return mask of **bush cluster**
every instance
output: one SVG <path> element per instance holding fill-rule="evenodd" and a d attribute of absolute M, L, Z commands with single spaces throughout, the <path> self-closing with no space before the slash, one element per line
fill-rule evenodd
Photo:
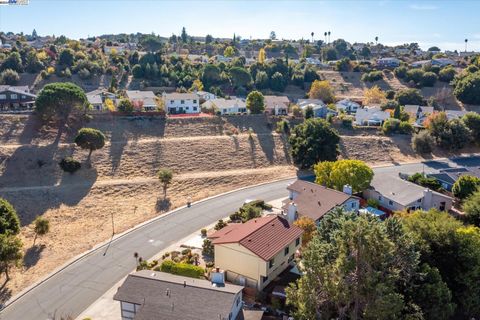
<path fill-rule="evenodd" d="M 204 269 L 200 267 L 189 264 L 183 263 L 176 263 L 171 260 L 166 260 L 162 262 L 160 267 L 160 271 L 177 275 L 180 275 L 193 278 L 202 278 L 204 275 Z"/>

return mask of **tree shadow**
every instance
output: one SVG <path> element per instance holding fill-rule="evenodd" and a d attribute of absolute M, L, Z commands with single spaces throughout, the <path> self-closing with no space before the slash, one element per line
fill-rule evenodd
<path fill-rule="evenodd" d="M 36 265 L 36 263 L 40 260 L 41 256 L 41 254 L 46 247 L 44 244 L 37 244 L 33 246 L 29 248 L 28 248 L 25 254 L 23 263 L 25 267 L 27 270 L 32 267 Z"/>
<path fill-rule="evenodd" d="M 155 208 L 157 212 L 164 212 L 168 211 L 171 207 L 171 201 L 167 198 L 158 198 L 156 203 Z"/>
<path fill-rule="evenodd" d="M 39 136 L 40 130 L 42 128 L 43 124 L 41 120 L 38 116 L 34 114 L 35 115 L 29 115 L 27 120 L 23 126 L 23 130 L 19 137 L 19 143 L 23 144 L 27 144 L 31 143 L 33 139 Z"/>
<path fill-rule="evenodd" d="M 7 287 L 8 280 L 5 279 L 5 280 L 1 286 L 0 289 L 0 312 L 1 310 L 1 304 L 4 303 L 10 299 L 12 295 L 12 291 L 11 289 Z M 1 311 L 0 313 L 1 315 Z"/>
<path fill-rule="evenodd" d="M 253 137 L 249 137 L 248 139 L 250 146 L 250 150 L 251 158 L 253 165 L 253 167 L 256 167 L 256 163 L 255 148 L 256 150 L 255 142 Z"/>

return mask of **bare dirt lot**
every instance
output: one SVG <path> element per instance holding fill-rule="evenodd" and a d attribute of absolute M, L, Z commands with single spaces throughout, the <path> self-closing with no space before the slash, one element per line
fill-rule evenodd
<path fill-rule="evenodd" d="M 104 148 L 93 153 L 91 169 L 84 164 L 88 151 L 81 150 L 72 143 L 76 128 L 67 128 L 60 136 L 55 128 L 42 128 L 34 116 L 5 116 L 0 116 L 0 196 L 13 203 L 22 221 L 21 235 L 26 253 L 23 267 L 16 269 L 12 274 L 12 279 L 0 293 L 2 302 L 47 274 L 63 263 L 111 236 L 111 215 L 115 215 L 115 232 L 121 232 L 168 210 L 185 204 L 188 198 L 193 201 L 248 185 L 294 176 L 296 172 L 289 155 L 287 142 L 284 137 L 272 132 L 272 125 L 262 116 L 216 117 L 167 120 L 142 118 L 126 119 L 108 117 L 97 117 L 86 126 L 98 128 L 107 134 L 108 142 Z M 408 137 L 381 137 L 374 131 L 342 131 L 341 157 L 365 160 L 371 164 L 411 161 L 419 158 L 411 150 Z M 31 223 L 38 214 L 47 217 L 51 223 L 51 233 L 37 240 L 37 246 L 32 246 L 34 236 Z M 165 201 L 155 174 L 161 166 L 175 171 L 174 181 L 168 190 L 168 197 Z M 64 173 L 57 163 L 68 154 L 84 162 L 81 170 L 72 175 Z M 247 131 L 250 127 L 253 132 L 251 139 Z"/>

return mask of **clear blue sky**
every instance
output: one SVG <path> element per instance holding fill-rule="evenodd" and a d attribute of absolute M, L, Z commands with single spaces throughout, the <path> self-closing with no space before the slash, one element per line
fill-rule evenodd
<path fill-rule="evenodd" d="M 449 49 L 464 50 L 464 38 L 470 39 L 468 49 L 480 51 L 480 1 L 406 1 L 401 0 L 381 1 L 264 1 L 148 1 L 126 0 L 121 1 L 107 0 L 90 1 L 62 0 L 31 0 L 28 6 L 0 6 L 0 30 L 30 33 L 35 28 L 40 35 L 55 34 L 76 38 L 113 33 L 152 33 L 169 36 L 173 33 L 179 34 L 184 25 L 189 34 L 200 36 L 211 33 L 214 37 L 232 37 L 234 32 L 244 38 L 266 38 L 273 29 L 279 38 L 294 39 L 309 38 L 312 31 L 316 33 L 315 38 L 322 39 L 325 31 L 332 31 L 331 39 L 343 38 L 351 42 L 361 42 L 374 41 L 374 37 L 378 36 L 380 42 L 391 45 L 409 42 L 417 42 L 424 48 L 437 44 L 442 50 Z"/>

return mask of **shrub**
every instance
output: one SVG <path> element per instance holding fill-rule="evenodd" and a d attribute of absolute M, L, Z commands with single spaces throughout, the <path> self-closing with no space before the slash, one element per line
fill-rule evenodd
<path fill-rule="evenodd" d="M 77 160 L 71 157 L 65 157 L 67 158 L 63 158 L 59 163 L 59 164 L 63 171 L 68 172 L 72 174 L 81 168 L 81 163 Z"/>
<path fill-rule="evenodd" d="M 417 152 L 421 154 L 424 154 L 431 153 L 433 148 L 432 147 L 434 144 L 434 140 L 433 138 L 428 131 L 424 130 L 416 134 L 412 137 L 412 148 Z"/>
<path fill-rule="evenodd" d="M 384 111 L 387 109 L 395 109 L 400 106 L 399 105 L 398 102 L 394 101 L 388 101 L 384 103 L 380 106 L 383 112 Z"/>
<path fill-rule="evenodd" d="M 425 72 L 423 76 L 421 81 L 421 85 L 427 87 L 433 87 L 436 82 L 438 78 L 438 76 L 433 72 Z"/>
<path fill-rule="evenodd" d="M 454 196 L 462 200 L 465 199 L 471 195 L 476 191 L 477 191 L 480 186 L 480 179 L 474 176 L 466 175 L 464 175 L 459 178 L 454 184 L 452 188 L 452 192 Z"/>
<path fill-rule="evenodd" d="M 467 75 L 461 78 L 457 81 L 455 81 L 454 95 L 462 102 L 464 103 L 478 105 L 480 104 L 480 71 L 472 74 Z"/>
<path fill-rule="evenodd" d="M 202 246 L 202 254 L 208 256 L 213 257 L 214 255 L 214 247 L 210 239 L 204 239 Z"/>
<path fill-rule="evenodd" d="M 292 107 L 292 112 L 295 117 L 302 117 L 303 115 L 301 108 L 298 106 L 296 105 Z"/>
<path fill-rule="evenodd" d="M 181 251 L 182 255 L 187 255 L 191 253 L 191 249 L 187 248 Z"/>
<path fill-rule="evenodd" d="M 351 117 L 346 117 L 342 119 L 342 126 L 346 128 L 352 128 L 353 121 Z"/>
<path fill-rule="evenodd" d="M 431 177 L 427 177 L 424 175 L 420 173 L 416 173 L 409 177 L 408 176 L 408 181 L 409 181 L 422 186 L 428 188 L 432 190 L 439 190 L 441 189 L 441 185 L 439 181 L 435 178 Z"/>
<path fill-rule="evenodd" d="M 398 91 L 395 95 L 395 100 L 401 105 L 424 105 L 424 99 L 419 90 L 415 89 L 405 89 Z"/>
<path fill-rule="evenodd" d="M 404 66 L 400 66 L 394 69 L 394 73 L 397 78 L 404 79 L 406 76 L 408 69 Z"/>
<path fill-rule="evenodd" d="M 0 73 L 0 84 L 9 85 L 15 85 L 20 79 L 20 78 L 17 72 L 11 69 L 6 69 Z"/>
<path fill-rule="evenodd" d="M 412 70 L 408 70 L 406 74 L 406 80 L 408 81 L 412 81 L 417 85 L 419 85 L 421 82 L 423 78 L 425 72 L 423 70 L 419 69 L 410 69 Z"/>
<path fill-rule="evenodd" d="M 367 205 L 374 208 L 378 208 L 379 206 L 379 201 L 377 199 L 371 198 L 367 200 Z"/>
<path fill-rule="evenodd" d="M 201 235 L 202 237 L 206 237 L 207 235 L 207 230 L 205 229 L 201 229 Z"/>
<path fill-rule="evenodd" d="M 227 227 L 227 223 L 226 223 L 221 219 L 220 218 L 214 228 L 214 229 L 218 231 L 219 230 L 225 227 L 226 225 Z"/>
<path fill-rule="evenodd" d="M 388 119 L 383 123 L 382 130 L 383 133 L 388 135 L 389 134 L 397 133 L 400 125 L 400 120 L 393 118 L 389 118 L 391 119 Z"/>
<path fill-rule="evenodd" d="M 176 263 L 170 260 L 165 260 L 160 266 L 160 270 L 163 272 L 194 278 L 202 278 L 204 275 L 204 268 L 184 263 Z"/>
<path fill-rule="evenodd" d="M 449 82 L 453 80 L 455 76 L 456 73 L 454 68 L 450 66 L 448 67 L 446 67 L 440 70 L 439 75 L 439 80 L 443 82 Z"/>
<path fill-rule="evenodd" d="M 407 121 L 401 121 L 398 130 L 399 128 L 399 133 L 406 134 L 411 134 L 413 131 L 413 126 Z"/>
<path fill-rule="evenodd" d="M 365 82 L 374 82 L 383 79 L 383 73 L 380 71 L 372 71 L 363 75 L 362 74 L 361 80 Z"/>
<path fill-rule="evenodd" d="M 386 98 L 390 100 L 394 99 L 395 93 L 395 91 L 393 90 L 387 90 L 386 93 Z"/>

